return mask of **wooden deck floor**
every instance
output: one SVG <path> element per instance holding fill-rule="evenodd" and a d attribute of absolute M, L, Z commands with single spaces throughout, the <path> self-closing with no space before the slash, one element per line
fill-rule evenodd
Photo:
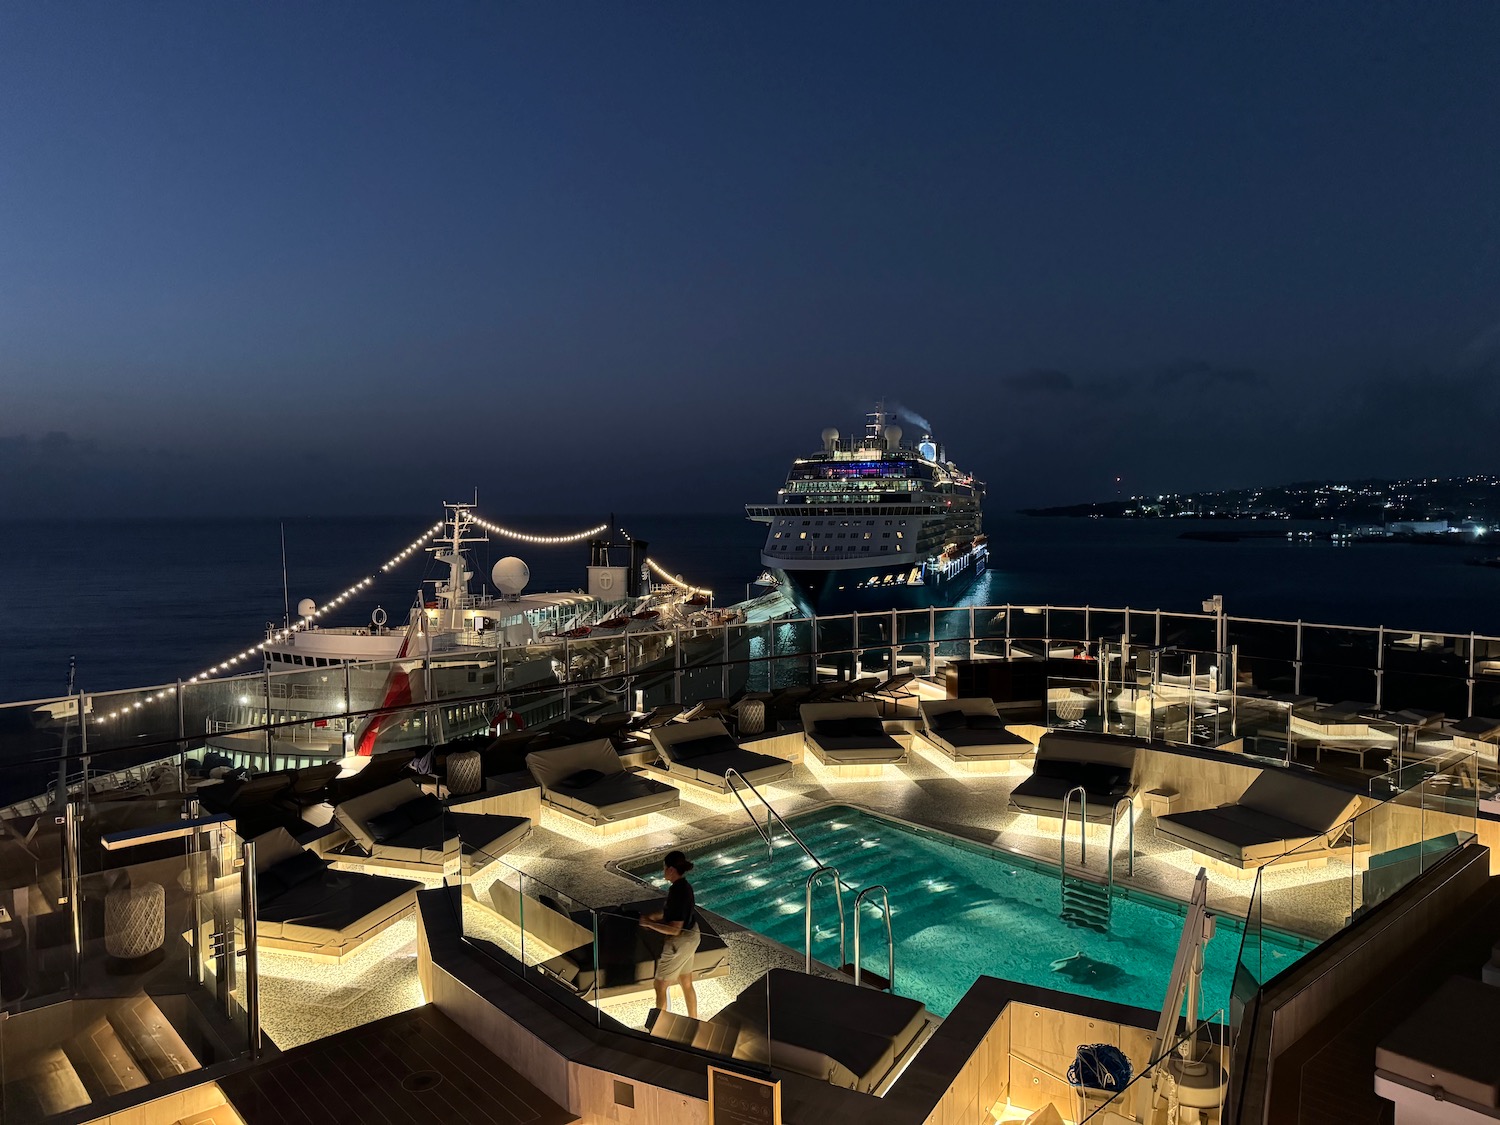
<path fill-rule="evenodd" d="M 248 1125 L 401 1125 L 439 1121 L 445 1125 L 566 1125 L 578 1118 L 557 1105 L 430 1004 L 304 1046 L 218 1082 L 226 1097 Z"/>

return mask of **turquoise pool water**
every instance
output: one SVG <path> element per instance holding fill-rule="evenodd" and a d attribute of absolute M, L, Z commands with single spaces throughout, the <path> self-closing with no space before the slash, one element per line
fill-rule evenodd
<path fill-rule="evenodd" d="M 1061 919 L 1058 870 L 847 807 L 831 807 L 790 819 L 791 827 L 823 862 L 838 868 L 845 884 L 845 910 L 851 911 L 856 889 L 882 882 L 889 890 L 895 946 L 895 991 L 924 1002 L 936 1015 L 947 1015 L 980 974 L 1156 1009 L 1162 1004 L 1184 917 L 1182 906 L 1138 892 L 1116 889 L 1108 934 L 1070 925 Z M 758 833 L 751 830 L 692 857 L 696 865 L 691 877 L 699 905 L 800 952 L 804 949 L 804 887 L 813 863 L 790 839 L 779 833 L 773 858 Z M 1201 1016 L 1227 1009 L 1231 981 L 1241 942 L 1242 923 L 1221 916 L 1206 953 Z M 838 923 L 830 880 L 813 891 L 814 957 L 830 964 L 838 963 Z M 867 900 L 861 917 L 863 966 L 885 975 L 888 952 L 878 910 Z M 1293 935 L 1266 932 L 1262 953 L 1270 964 L 1290 965 L 1313 945 Z M 631 873 L 664 887 L 656 861 L 631 866 Z M 848 955 L 853 958 L 853 921 L 849 918 Z"/>

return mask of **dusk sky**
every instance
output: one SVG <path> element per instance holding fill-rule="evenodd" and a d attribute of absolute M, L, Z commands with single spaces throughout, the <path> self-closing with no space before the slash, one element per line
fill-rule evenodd
<path fill-rule="evenodd" d="M 1494 471 L 1500 394 L 1500 4 L 1309 4 L 49 3 L 0 5 L 0 516 L 428 512 L 477 486 L 486 512 L 733 511 L 772 498 L 791 457 L 814 449 L 824 425 L 850 430 L 879 395 L 928 417 L 958 463 L 988 479 L 991 510 L 1111 497 L 1115 486 L 1149 492 L 1332 477 Z"/>

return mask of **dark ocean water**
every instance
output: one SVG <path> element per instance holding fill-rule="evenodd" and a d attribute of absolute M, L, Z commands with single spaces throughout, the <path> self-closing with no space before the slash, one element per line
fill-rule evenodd
<path fill-rule="evenodd" d="M 259 641 L 283 611 L 279 525 L 273 520 L 136 521 L 75 523 L 0 523 L 0 602 L 5 608 L 5 640 L 0 646 L 0 700 L 32 699 L 65 693 L 69 656 L 76 656 L 80 689 L 101 690 L 172 682 L 190 676 Z M 1500 570 L 1463 565 L 1464 559 L 1488 549 L 1371 544 L 1348 546 L 1260 539 L 1214 544 L 1179 539 L 1185 529 L 1231 525 L 990 516 L 992 570 L 963 599 L 972 604 L 1014 602 L 1194 610 L 1211 594 L 1223 593 L 1229 614 L 1425 630 L 1500 634 Z M 367 575 L 379 577 L 334 623 L 363 624 L 378 603 L 397 619 L 431 573 L 421 553 L 384 576 L 378 568 L 437 518 L 436 513 L 384 519 L 287 521 L 286 528 L 290 604 L 306 596 L 322 602 Z M 714 589 L 720 604 L 741 600 L 758 570 L 762 528 L 733 515 L 620 517 L 631 534 L 650 541 L 650 554 L 671 572 Z M 495 539 L 477 560 L 476 574 L 487 577 L 492 562 L 506 554 L 520 555 L 531 567 L 534 590 L 578 588 L 585 582 L 586 546 L 533 547 Z M 598 517 L 509 520 L 518 530 L 563 532 L 592 524 Z"/>

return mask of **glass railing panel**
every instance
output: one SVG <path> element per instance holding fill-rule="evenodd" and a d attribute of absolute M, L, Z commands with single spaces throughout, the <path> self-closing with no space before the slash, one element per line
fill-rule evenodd
<path fill-rule="evenodd" d="M 637 710 L 647 711 L 674 702 L 676 698 L 675 655 L 675 641 L 672 632 L 642 629 L 625 633 L 626 658 L 631 672 L 630 687 L 633 703 Z"/>
<path fill-rule="evenodd" d="M 1302 629 L 1302 659 L 1316 664 L 1374 669 L 1378 665 L 1379 642 L 1379 630 L 1336 626 L 1304 625 Z"/>
<path fill-rule="evenodd" d="M 0 706 L 0 761 L 6 764 L 0 774 L 0 808 L 27 800 L 46 788 L 57 772 L 56 761 L 65 755 L 78 753 L 82 744 L 80 710 L 87 715 L 89 704 L 85 697 L 76 696 L 45 700 L 37 700 Z"/>
<path fill-rule="evenodd" d="M 766 1060 L 770 1013 L 769 982 L 763 978 L 737 996 L 727 987 L 728 948 L 703 919 L 697 952 L 691 960 L 697 1020 L 687 1019 L 686 997 L 676 976 L 668 984 L 666 1017 L 653 1013 L 658 1006 L 655 980 L 668 938 L 642 924 L 642 917 L 661 911 L 666 884 L 662 879 L 658 894 L 646 891 L 626 902 L 592 907 L 554 881 L 537 878 L 505 858 L 474 855 L 461 887 L 461 914 L 464 936 L 480 949 L 505 954 L 505 962 L 531 986 L 574 997 L 594 1008 L 596 1020 L 618 1032 L 643 1036 L 649 1034 L 712 1058 Z"/>
<path fill-rule="evenodd" d="M 1117 713 L 1115 708 L 1120 689 L 1115 685 L 1107 686 L 1102 695 L 1098 679 L 1049 678 L 1047 682 L 1047 710 L 1048 726 L 1053 728 L 1098 731 L 1109 729 L 1111 720 Z"/>
<path fill-rule="evenodd" d="M 1270 695 L 1294 695 L 1297 680 L 1297 673 L 1295 661 L 1246 654 L 1242 651 L 1237 655 L 1236 668 L 1241 689 L 1253 688 Z"/>
<path fill-rule="evenodd" d="M 1015 626 L 1017 610 L 1008 606 L 976 606 L 968 611 L 969 619 L 968 624 L 977 652 L 994 654 L 1004 652 L 1003 642 Z M 1039 615 L 1036 620 L 1041 620 Z"/>
<path fill-rule="evenodd" d="M 933 637 L 939 644 L 939 654 L 951 658 L 966 658 L 968 654 L 968 644 L 971 633 L 971 619 L 976 615 L 993 617 L 994 610 L 938 609 L 933 611 Z M 1004 624 L 1002 620 L 1002 637 Z"/>
<path fill-rule="evenodd" d="M 1373 706 L 1377 693 L 1377 684 L 1374 666 L 1304 661 L 1300 673 L 1300 694 L 1313 697 L 1326 704 L 1356 702 Z"/>
<path fill-rule="evenodd" d="M 184 736 L 199 745 L 205 745 L 212 735 L 256 728 L 267 722 L 270 712 L 267 704 L 266 681 L 262 672 L 225 678 L 182 683 L 182 715 Z"/>
<path fill-rule="evenodd" d="M 821 663 L 826 663 L 833 654 L 849 651 L 857 646 L 855 616 L 820 617 L 816 620 L 815 645 Z M 878 618 L 870 623 L 874 629 L 878 624 Z"/>
<path fill-rule="evenodd" d="M 901 646 L 914 645 L 927 646 L 935 636 L 936 624 L 936 610 L 909 610 L 896 613 L 896 641 Z"/>
<path fill-rule="evenodd" d="M 178 737 L 179 723 L 175 684 L 121 691 L 90 694 L 87 699 L 87 747 L 92 752 L 145 744 L 175 741 Z"/>
<path fill-rule="evenodd" d="M 1160 644 L 1159 613 L 1152 610 L 1140 610 L 1131 608 L 1127 613 L 1127 631 L 1131 646 L 1149 648 Z"/>
<path fill-rule="evenodd" d="M 1161 645 L 1176 646 L 1179 650 L 1212 653 L 1216 647 L 1216 635 L 1217 623 L 1215 617 L 1196 614 L 1161 613 Z"/>
<path fill-rule="evenodd" d="M 1090 608 L 1088 612 L 1087 626 L 1090 637 L 1095 641 L 1103 640 L 1116 647 L 1126 635 L 1125 614 L 1123 610 Z"/>
<path fill-rule="evenodd" d="M 1241 661 L 1249 659 L 1291 662 L 1297 658 L 1297 623 L 1258 621 L 1227 617 L 1226 622 L 1227 643 L 1238 648 Z"/>
<path fill-rule="evenodd" d="M 1082 609 L 1070 609 L 1048 608 L 1046 618 L 1046 632 L 1055 651 L 1089 643 L 1093 638 L 1089 635 L 1087 615 Z"/>
<path fill-rule="evenodd" d="M 629 682 L 626 676 L 626 655 L 625 640 L 621 635 L 570 642 L 568 646 L 570 678 L 573 684 L 570 707 L 572 714 L 599 715 L 630 709 Z M 723 636 L 716 632 L 709 647 L 717 649 L 722 659 Z"/>
<path fill-rule="evenodd" d="M 1387 666 L 1381 679 L 1381 706 L 1391 712 L 1406 710 L 1435 711 L 1454 719 L 1465 717 L 1468 712 L 1469 685 L 1463 673 L 1454 676 L 1406 670 Z"/>
<path fill-rule="evenodd" d="M 88 807 L 75 802 L 69 824 L 78 844 L 39 866 L 34 883 L 0 893 L 7 920 L 0 922 L 0 993 L 11 1014 L 2 1021 L 3 1119 L 20 1121 L 67 1113 L 89 1118 L 124 1109 L 154 1097 L 153 1088 L 197 1070 L 245 1057 L 256 1040 L 254 1013 L 258 994 L 242 905 L 246 880 L 244 847 L 236 835 L 221 828 L 184 825 L 178 804 L 159 809 L 147 798 Z M 31 838 L 32 847 L 53 853 L 46 839 Z"/>
<path fill-rule="evenodd" d="M 435 654 L 430 659 L 430 681 L 433 700 L 454 701 L 494 695 L 497 689 L 499 654 L 492 650 L 461 655 L 455 654 Z"/>
<path fill-rule="evenodd" d="M 1243 1030 L 1243 1017 L 1245 1010 L 1266 980 L 1263 943 L 1264 923 L 1263 898 L 1265 891 L 1265 867 L 1255 871 L 1255 878 L 1247 905 L 1239 949 L 1231 982 L 1230 1013 L 1232 1027 Z"/>

